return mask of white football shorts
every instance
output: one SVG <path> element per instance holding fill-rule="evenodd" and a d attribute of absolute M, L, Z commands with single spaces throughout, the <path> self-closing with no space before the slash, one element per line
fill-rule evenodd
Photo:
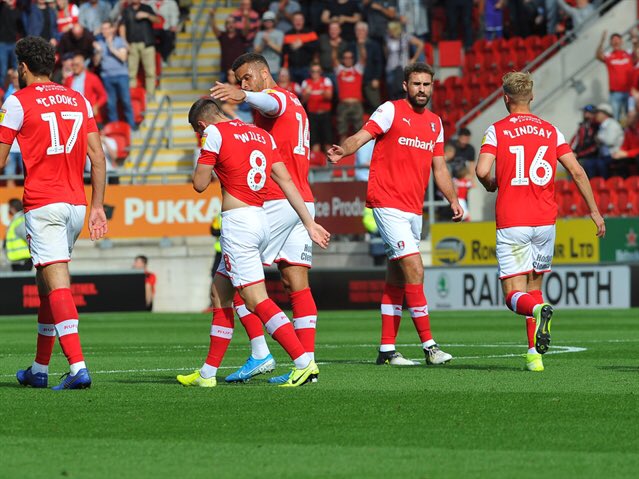
<path fill-rule="evenodd" d="M 499 278 L 504 279 L 532 272 L 543 273 L 551 271 L 551 265 L 554 252 L 555 234 L 555 225 L 546 225 L 533 227 L 514 227 L 498 229 L 496 235 L 496 254 L 499 267 Z"/>
<path fill-rule="evenodd" d="M 265 211 L 260 207 L 248 206 L 222 212 L 222 222 L 220 239 L 222 259 L 216 272 L 229 278 L 234 287 L 240 288 L 264 281 L 264 275 L 262 254 L 269 240 L 269 227 Z"/>
<path fill-rule="evenodd" d="M 29 247 L 34 265 L 39 266 L 70 261 L 74 244 L 83 228 L 86 209 L 86 205 L 73 205 L 66 203 L 53 203 L 25 212 L 25 225 Z"/>
<path fill-rule="evenodd" d="M 422 216 L 412 213 L 406 212 L 393 208 L 372 208 L 373 215 L 381 236 L 384 242 L 386 255 L 391 260 L 397 260 L 415 254 L 419 254 L 419 245 L 422 229 Z"/>
<path fill-rule="evenodd" d="M 287 200 L 272 200 L 264 203 L 264 208 L 266 212 L 270 229 L 270 239 L 267 247 L 263 255 L 264 265 L 269 266 L 273 263 L 285 262 L 291 265 L 312 268 L 312 241 L 306 229 L 295 211 Z M 315 216 L 315 207 L 313 202 L 306 202 L 306 206 L 313 219 Z"/>

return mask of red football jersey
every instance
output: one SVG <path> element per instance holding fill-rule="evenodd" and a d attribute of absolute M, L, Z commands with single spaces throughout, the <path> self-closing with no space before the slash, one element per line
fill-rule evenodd
<path fill-rule="evenodd" d="M 205 130 L 201 142 L 202 146 L 198 163 L 213 166 L 223 189 L 234 197 L 252 206 L 262 206 L 266 198 L 266 190 L 265 185 L 270 176 L 272 164 L 277 161 L 281 161 L 278 154 L 276 145 L 272 137 L 264 130 L 251 124 L 247 124 L 237 120 L 232 120 L 208 126 Z"/>
<path fill-rule="evenodd" d="M 361 64 L 358 63 L 351 67 L 346 67 L 340 64 L 335 69 L 339 100 L 355 99 L 356 100 L 363 101 L 363 94 L 362 90 L 363 82 L 363 74 L 364 70 Z"/>
<path fill-rule="evenodd" d="M 604 56 L 606 65 L 608 70 L 609 84 L 609 90 L 615 92 L 624 92 L 626 93 L 630 91 L 634 67 L 632 55 L 628 52 L 621 50 L 608 52 Z"/>
<path fill-rule="evenodd" d="M 23 202 L 25 211 L 53 203 L 61 202 L 77 205 L 86 205 L 83 178 L 84 168 L 87 155 L 88 133 L 98 131 L 91 105 L 81 94 L 54 83 L 37 83 L 18 91 L 7 99 L 0 112 L 0 143 L 11 144 L 16 137 L 22 153 L 25 170 L 25 178 Z"/>
<path fill-rule="evenodd" d="M 265 116 L 258 111 L 254 116 L 256 125 L 270 133 L 277 144 L 278 151 L 302 197 L 305 202 L 313 202 L 314 198 L 308 180 L 308 176 L 310 156 L 310 135 L 307 115 L 299 99 L 292 93 L 279 87 L 263 91 L 276 99 L 279 105 L 279 110 L 273 116 Z M 266 187 L 266 200 L 277 200 L 286 198 L 277 184 L 269 178 Z"/>
<path fill-rule="evenodd" d="M 414 111 L 406 99 L 385 102 L 373 114 L 363 128 L 371 134 L 376 140 L 371 161 L 367 195 L 367 206 L 371 208 L 387 207 L 421 215 L 425 193 L 429 180 L 433 156 L 443 156 L 444 139 L 441 118 L 427 109 L 420 113 Z"/>
<path fill-rule="evenodd" d="M 557 215 L 557 206 L 554 193 L 554 180 L 558 158 L 572 151 L 561 132 L 553 125 L 532 114 L 512 114 L 489 127 L 485 134 L 480 152 L 494 155 L 496 164 L 495 168 L 497 184 L 496 219 L 497 229 L 519 226 L 539 226 L 555 224 Z"/>
<path fill-rule="evenodd" d="M 330 98 L 326 99 L 324 95 L 328 91 L 330 91 L 332 96 L 333 85 L 330 79 L 326 77 L 321 77 L 315 81 L 310 78 L 303 81 L 301 87 L 304 92 L 309 87 L 311 90 L 307 103 L 306 108 L 309 113 L 317 113 L 330 112 L 332 107 L 332 102 Z"/>

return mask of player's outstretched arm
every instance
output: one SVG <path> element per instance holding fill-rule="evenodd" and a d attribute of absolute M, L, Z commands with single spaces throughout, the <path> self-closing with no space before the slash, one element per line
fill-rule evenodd
<path fill-rule="evenodd" d="M 358 132 L 344 140 L 341 145 L 333 145 L 327 152 L 328 161 L 333 164 L 338 163 L 343 157 L 348 156 L 354 153 L 362 146 L 370 141 L 374 137 L 367 131 L 361 128 Z"/>
<path fill-rule="evenodd" d="M 570 152 L 558 158 L 559 161 L 569 173 L 573 179 L 582 197 L 586 203 L 589 209 L 591 218 L 597 227 L 597 237 L 604 237 L 606 229 L 604 220 L 599 211 L 589 181 L 588 177 L 583 168 L 579 163 L 574 154 Z"/>
<path fill-rule="evenodd" d="M 192 179 L 192 183 L 195 190 L 199 193 L 204 192 L 212 181 L 212 175 L 214 166 L 200 163 L 198 163 L 193 173 Z"/>
<path fill-rule="evenodd" d="M 463 209 L 459 203 L 450 174 L 448 170 L 444 156 L 433 156 L 433 172 L 435 183 L 447 200 L 448 200 L 453 211 L 453 221 L 461 221 L 464 213 Z"/>
<path fill-rule="evenodd" d="M 91 165 L 91 176 L 92 192 L 91 207 L 88 224 L 91 240 L 95 241 L 103 237 L 108 232 L 107 220 L 104 208 L 104 200 L 106 184 L 106 160 L 102 146 L 100 136 L 98 132 L 90 132 L 88 135 L 88 146 L 87 151 Z"/>
<path fill-rule="evenodd" d="M 477 160 L 475 169 L 476 175 L 479 181 L 488 192 L 495 192 L 497 189 L 497 184 L 495 179 L 491 177 L 491 172 L 495 157 L 493 154 L 485 153 L 481 153 L 478 160 Z"/>
<path fill-rule="evenodd" d="M 330 239 L 330 234 L 320 225 L 316 223 L 308 211 L 305 204 L 284 163 L 280 161 L 273 164 L 271 172 L 271 177 L 279 186 L 289 202 L 300 218 L 308 232 L 312 240 L 322 248 L 326 249 Z"/>

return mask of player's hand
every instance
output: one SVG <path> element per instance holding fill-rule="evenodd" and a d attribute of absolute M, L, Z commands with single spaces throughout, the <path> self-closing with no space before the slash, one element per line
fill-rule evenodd
<path fill-rule="evenodd" d="M 336 164 L 337 163 L 342 159 L 344 155 L 344 151 L 342 147 L 338 145 L 332 145 L 332 147 L 328 149 L 327 153 L 327 157 L 328 161 L 332 164 Z"/>
<path fill-rule="evenodd" d="M 91 240 L 95 241 L 105 236 L 108 231 L 107 219 L 105 213 L 104 208 L 100 207 L 101 208 L 92 207 L 90 212 L 88 224 L 90 235 Z"/>
<path fill-rule="evenodd" d="M 210 96 L 218 100 L 227 102 L 236 103 L 236 104 L 241 103 L 246 99 L 246 93 L 242 90 L 237 88 L 236 86 L 216 81 L 216 84 L 210 90 Z"/>
<path fill-rule="evenodd" d="M 604 238 L 606 231 L 605 222 L 603 218 L 599 212 L 595 212 L 590 215 L 597 228 L 597 231 L 596 236 L 600 238 Z"/>
<path fill-rule="evenodd" d="M 453 216 L 452 219 L 454 222 L 458 222 L 462 220 L 464 213 L 464 211 L 458 201 L 455 201 L 450 205 L 453 212 Z"/>
<path fill-rule="evenodd" d="M 314 222 L 308 229 L 309 235 L 313 242 L 315 243 L 323 249 L 326 249 L 329 243 L 330 239 L 330 234 L 320 225 Z"/>
<path fill-rule="evenodd" d="M 497 182 L 495 178 L 491 178 L 490 183 L 484 188 L 489 192 L 493 192 L 497 191 Z"/>

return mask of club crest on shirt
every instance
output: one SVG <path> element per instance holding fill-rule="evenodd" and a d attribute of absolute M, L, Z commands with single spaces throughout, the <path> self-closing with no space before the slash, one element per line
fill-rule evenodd
<path fill-rule="evenodd" d="M 204 148 L 208 134 L 206 133 L 204 133 L 201 138 L 200 143 L 200 147 L 203 148 Z"/>
<path fill-rule="evenodd" d="M 436 126 L 434 122 L 431 122 L 431 128 L 434 133 L 436 132 Z"/>
<path fill-rule="evenodd" d="M 0 110 L 0 123 L 2 123 L 5 117 L 6 111 L 7 110 L 1 109 Z"/>

